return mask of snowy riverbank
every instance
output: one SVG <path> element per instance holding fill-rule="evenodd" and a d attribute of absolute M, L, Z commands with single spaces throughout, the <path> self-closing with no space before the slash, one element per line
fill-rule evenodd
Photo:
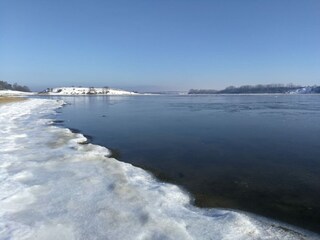
<path fill-rule="evenodd" d="M 139 94 L 135 92 L 109 88 L 96 88 L 92 87 L 88 88 L 89 87 L 58 87 L 60 88 L 55 88 L 49 89 L 41 94 L 56 95 L 137 95 Z"/>
<path fill-rule="evenodd" d="M 0 90 L 0 96 L 27 96 L 34 95 L 37 93 L 33 92 L 26 92 L 11 90 Z"/>
<path fill-rule="evenodd" d="M 83 144 L 86 140 L 83 135 L 74 133 L 67 129 L 51 125 L 56 109 L 63 105 L 62 101 L 42 99 L 31 99 L 22 102 L 6 104 L 0 106 L 0 206 L 0 239 L 159 239 L 319 239 L 295 228 L 293 232 L 286 226 L 255 216 L 228 210 L 211 209 L 207 210 L 197 208 L 190 205 L 190 196 L 174 185 L 159 182 L 144 170 L 108 157 L 110 153 L 106 148 L 90 144 Z"/>

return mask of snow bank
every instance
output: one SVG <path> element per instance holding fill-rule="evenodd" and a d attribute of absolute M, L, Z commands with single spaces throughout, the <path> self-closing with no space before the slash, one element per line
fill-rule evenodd
<path fill-rule="evenodd" d="M 108 88 L 96 88 L 76 87 L 59 87 L 61 88 L 56 88 L 50 89 L 46 92 L 50 95 L 85 95 L 89 94 L 100 95 L 137 95 L 137 93 L 128 91 L 114 89 Z"/>
<path fill-rule="evenodd" d="M 37 93 L 31 92 L 24 92 L 20 91 L 8 90 L 0 90 L 0 96 L 20 96 L 33 95 Z"/>
<path fill-rule="evenodd" d="M 0 239 L 30 239 L 34 240 L 67 239 L 122 239 L 220 239 L 316 239 L 317 237 L 279 227 L 277 223 L 233 211 L 216 209 L 204 210 L 193 207 L 189 204 L 189 196 L 175 185 L 168 184 L 159 182 L 145 171 L 126 163 L 121 162 L 109 157 L 110 153 L 106 148 L 90 144 L 78 144 L 85 142 L 86 138 L 82 135 L 73 133 L 69 130 L 49 125 L 55 109 L 62 106 L 62 101 L 39 99 L 32 99 L 22 102 L 4 105 L 0 109 Z"/>

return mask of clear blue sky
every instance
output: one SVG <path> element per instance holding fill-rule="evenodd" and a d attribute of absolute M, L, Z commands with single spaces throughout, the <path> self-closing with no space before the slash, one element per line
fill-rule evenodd
<path fill-rule="evenodd" d="M 168 90 L 196 88 L 211 88 L 220 89 L 230 85 L 275 83 L 320 84 L 320 0 L 210 0 L 206 1 L 196 0 L 158 0 L 98 1 L 90 0 L 84 1 L 50 0 L 0 0 L 0 79 L 10 82 L 16 82 L 27 85 L 36 90 L 48 87 L 77 85 L 88 86 L 107 86 L 138 90 Z"/>

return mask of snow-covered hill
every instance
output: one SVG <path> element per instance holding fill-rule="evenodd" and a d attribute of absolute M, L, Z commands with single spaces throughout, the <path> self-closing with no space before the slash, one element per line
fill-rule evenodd
<path fill-rule="evenodd" d="M 52 88 L 47 90 L 42 94 L 57 95 L 137 95 L 138 93 L 127 91 L 115 89 L 107 88 L 99 88 L 89 87 L 91 88 L 83 87 L 61 87 L 57 88 Z"/>

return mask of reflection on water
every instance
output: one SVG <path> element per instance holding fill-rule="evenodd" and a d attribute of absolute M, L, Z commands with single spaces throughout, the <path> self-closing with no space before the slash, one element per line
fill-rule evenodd
<path fill-rule="evenodd" d="M 194 194 L 196 204 L 205 207 L 217 207 L 241 209 L 288 222 L 319 232 L 320 213 L 320 96 L 315 95 L 280 96 L 241 96 L 232 95 L 228 96 L 130 96 L 64 97 L 70 104 L 63 109 L 60 118 L 65 120 L 64 125 L 71 128 L 75 128 L 92 137 L 93 142 L 111 148 L 120 160 L 142 167 L 154 173 L 158 178 L 181 185 Z"/>

